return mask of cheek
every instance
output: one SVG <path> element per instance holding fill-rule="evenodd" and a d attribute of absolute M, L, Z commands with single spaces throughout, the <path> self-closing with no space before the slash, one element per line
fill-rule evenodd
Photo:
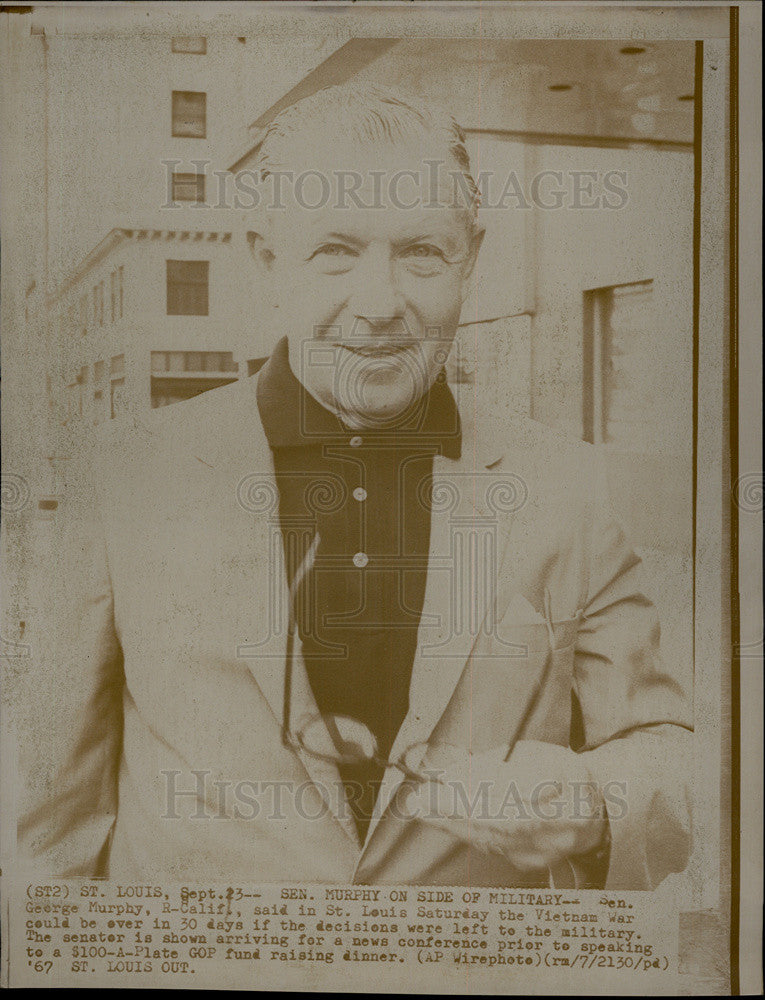
<path fill-rule="evenodd" d="M 421 326 L 429 330 L 436 328 L 440 330 L 445 338 L 452 338 L 457 325 L 462 305 L 461 285 L 450 276 L 441 276 L 427 279 L 416 279 L 408 281 L 404 290 L 409 308 L 417 315 Z"/>
<path fill-rule="evenodd" d="M 336 278 L 317 274 L 306 269 L 296 268 L 277 272 L 273 276 L 276 293 L 283 315 L 303 319 L 317 324 L 330 322 L 339 313 L 348 297 L 344 283 Z"/>

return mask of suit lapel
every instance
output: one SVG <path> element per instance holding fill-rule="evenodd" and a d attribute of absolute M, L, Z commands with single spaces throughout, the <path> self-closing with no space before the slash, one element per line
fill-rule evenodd
<path fill-rule="evenodd" d="M 410 687 L 410 707 L 391 750 L 391 760 L 397 760 L 409 748 L 427 741 L 444 712 L 461 677 L 486 617 L 493 608 L 494 588 L 509 522 L 505 519 L 501 533 L 497 515 L 496 488 L 502 481 L 501 443 L 480 440 L 471 424 L 463 420 L 463 457 L 456 462 L 440 457 L 434 461 L 432 497 L 431 540 L 425 594 Z M 365 844 L 365 849 L 405 775 L 398 767 L 387 768 Z"/>
<path fill-rule="evenodd" d="M 228 504 L 235 504 L 235 523 L 241 526 L 243 548 L 253 553 L 251 602 L 252 610 L 252 640 L 237 646 L 235 655 L 246 664 L 280 726 L 283 722 L 289 602 L 279 518 L 278 491 L 271 452 L 260 420 L 256 398 L 256 377 L 232 385 L 228 398 L 220 397 L 221 406 L 211 413 L 203 426 L 195 425 L 196 436 L 190 448 L 197 459 L 212 468 L 221 479 L 220 494 Z M 329 810 L 355 845 L 359 846 L 358 833 L 347 802 L 339 772 L 335 765 L 295 750 L 309 778 L 317 785 Z M 292 669 L 291 720 L 294 729 L 303 719 L 319 713 L 303 661 L 301 642 L 296 636 Z"/>

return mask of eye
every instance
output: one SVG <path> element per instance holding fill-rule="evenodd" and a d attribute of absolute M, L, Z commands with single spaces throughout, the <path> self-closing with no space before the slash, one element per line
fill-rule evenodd
<path fill-rule="evenodd" d="M 443 252 L 438 246 L 427 243 L 415 243 L 401 250 L 400 258 L 403 264 L 412 275 L 423 277 L 431 277 L 445 273 L 448 266 L 448 262 Z"/>
<path fill-rule="evenodd" d="M 445 260 L 443 253 L 438 247 L 430 244 L 415 244 L 404 250 L 404 256 L 424 261 L 438 259 Z"/>
<path fill-rule="evenodd" d="M 336 259 L 342 259 L 349 256 L 356 256 L 356 252 L 350 247 L 346 245 L 338 243 L 329 243 L 322 245 L 315 250 L 308 259 L 313 259 L 320 255 Z"/>

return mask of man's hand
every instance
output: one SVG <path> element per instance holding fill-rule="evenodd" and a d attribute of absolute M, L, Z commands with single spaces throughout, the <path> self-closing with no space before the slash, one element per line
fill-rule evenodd
<path fill-rule="evenodd" d="M 600 846 L 607 832 L 608 822 L 602 797 L 587 768 L 584 757 L 567 748 L 536 741 L 519 741 L 509 761 L 504 761 L 507 747 L 471 755 L 466 749 L 451 746 L 430 748 L 419 769 L 433 779 L 410 789 L 404 808 L 408 814 L 434 824 L 486 850 L 502 853 L 519 869 L 525 871 L 551 869 L 563 861 L 588 852 Z"/>

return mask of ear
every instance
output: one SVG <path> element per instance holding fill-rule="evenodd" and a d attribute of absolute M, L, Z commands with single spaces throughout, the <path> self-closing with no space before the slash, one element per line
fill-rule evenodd
<path fill-rule="evenodd" d="M 276 258 L 270 244 L 268 224 L 264 224 L 257 230 L 248 230 L 245 234 L 252 258 L 255 264 L 256 279 L 260 287 L 260 294 L 265 303 L 275 309 L 279 307 L 279 290 L 276 283 L 273 279 L 273 265 Z"/>
<path fill-rule="evenodd" d="M 267 222 L 255 229 L 249 229 L 245 234 L 255 268 L 255 280 L 258 287 L 258 293 L 264 303 L 274 309 L 279 309 L 279 293 L 278 282 L 274 280 L 274 263 L 276 256 L 271 248 L 269 236 L 270 231 Z"/>
<path fill-rule="evenodd" d="M 469 279 L 471 278 L 483 240 L 485 233 L 485 229 L 477 229 L 471 238 L 469 251 L 462 266 L 461 278 L 462 286 L 462 300 L 465 301 L 470 291 Z"/>
<path fill-rule="evenodd" d="M 266 276 L 271 270 L 275 257 L 270 245 L 265 227 L 261 227 L 261 230 L 257 231 L 251 230 L 246 232 L 246 238 L 253 258 L 262 276 Z"/>

